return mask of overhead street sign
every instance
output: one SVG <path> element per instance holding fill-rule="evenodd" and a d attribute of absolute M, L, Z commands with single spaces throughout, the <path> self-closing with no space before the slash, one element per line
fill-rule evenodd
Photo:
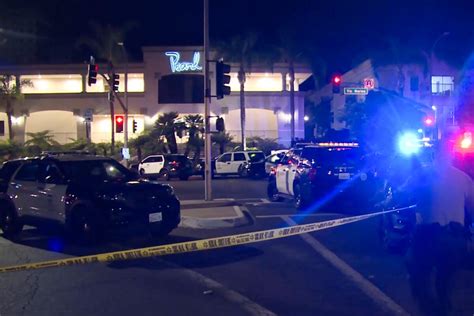
<path fill-rule="evenodd" d="M 368 93 L 368 89 L 366 88 L 344 88 L 344 95 L 367 95 Z"/>

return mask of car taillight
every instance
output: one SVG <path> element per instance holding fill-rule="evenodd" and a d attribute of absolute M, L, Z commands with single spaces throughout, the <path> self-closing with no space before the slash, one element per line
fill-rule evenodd
<path fill-rule="evenodd" d="M 317 172 L 316 168 L 311 168 L 308 173 L 308 178 L 309 176 L 310 181 L 315 181 L 316 179 Z"/>
<path fill-rule="evenodd" d="M 173 161 L 169 164 L 176 167 L 179 166 L 179 162 L 175 161 Z"/>

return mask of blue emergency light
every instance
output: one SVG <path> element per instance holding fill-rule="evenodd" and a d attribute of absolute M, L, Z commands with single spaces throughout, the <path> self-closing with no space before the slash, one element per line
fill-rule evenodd
<path fill-rule="evenodd" d="M 400 136 L 398 143 L 398 150 L 404 155 L 408 156 L 416 154 L 420 151 L 420 139 L 415 133 L 407 132 Z"/>

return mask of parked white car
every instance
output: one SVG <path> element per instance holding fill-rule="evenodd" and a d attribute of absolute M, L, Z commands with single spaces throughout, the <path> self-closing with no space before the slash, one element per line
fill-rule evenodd
<path fill-rule="evenodd" d="M 225 153 L 219 156 L 215 161 L 215 167 L 213 171 L 213 175 L 237 175 L 241 173 L 242 167 L 245 162 L 250 162 L 264 160 L 265 156 L 263 152 L 259 151 L 237 151 L 235 152 L 231 152 Z"/>
<path fill-rule="evenodd" d="M 160 174 L 161 171 L 164 166 L 165 162 L 164 155 L 150 155 L 140 162 L 138 166 L 138 171 L 142 176 L 147 175 L 156 175 Z"/>

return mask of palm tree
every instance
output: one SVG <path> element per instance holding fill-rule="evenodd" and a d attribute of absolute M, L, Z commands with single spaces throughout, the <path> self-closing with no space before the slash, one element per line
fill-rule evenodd
<path fill-rule="evenodd" d="M 279 31 L 280 43 L 278 49 L 280 56 L 280 60 L 288 65 L 288 73 L 290 81 L 290 105 L 291 123 L 290 121 L 291 129 L 291 141 L 293 145 L 295 138 L 295 85 L 295 63 L 299 61 L 303 58 L 304 54 L 302 49 L 303 45 L 298 40 L 297 34 L 293 28 L 288 27 Z"/>
<path fill-rule="evenodd" d="M 211 135 L 211 139 L 213 143 L 215 143 L 219 146 L 219 150 L 220 154 L 223 154 L 227 145 L 228 144 L 232 142 L 233 138 L 229 133 L 222 132 L 215 134 Z"/>
<path fill-rule="evenodd" d="M 9 140 L 13 142 L 14 134 L 12 124 L 12 118 L 14 114 L 14 104 L 18 101 L 24 98 L 23 94 L 21 93 L 21 89 L 26 86 L 31 86 L 32 84 L 30 80 L 16 80 L 15 76 L 9 75 L 0 75 L 0 104 L 5 107 L 8 122 Z"/>
<path fill-rule="evenodd" d="M 124 42 L 127 33 L 137 25 L 133 22 L 127 22 L 120 28 L 116 28 L 108 24 L 104 26 L 96 22 L 91 22 L 89 23 L 93 36 L 91 37 L 80 37 L 76 44 L 77 47 L 85 46 L 92 50 L 95 56 L 106 61 L 108 65 L 108 73 L 110 78 L 114 68 L 114 64 L 117 64 L 123 57 L 123 53 L 122 48 L 117 44 Z M 109 103 L 111 119 L 111 153 L 114 154 L 115 144 L 115 129 L 114 118 L 115 114 L 114 107 L 114 103 L 111 98 Z"/>
<path fill-rule="evenodd" d="M 187 130 L 188 130 L 189 137 L 184 154 L 188 156 L 193 147 L 195 151 L 194 159 L 199 159 L 201 150 L 204 145 L 203 136 L 204 130 L 204 126 L 203 117 L 198 114 L 196 115 L 188 115 L 184 118 Z"/>
<path fill-rule="evenodd" d="M 138 161 L 142 161 L 143 155 L 143 149 L 151 140 L 152 142 L 152 138 L 149 133 L 145 133 L 131 140 L 130 141 L 130 146 L 135 149 L 136 149 L 137 153 L 137 157 Z"/>
<path fill-rule="evenodd" d="M 185 125 L 184 122 L 178 120 L 179 114 L 176 112 L 169 112 L 163 114 L 159 116 L 155 124 L 154 128 L 153 134 L 159 137 L 164 137 L 167 141 L 169 152 L 175 154 L 178 152 L 177 142 L 176 139 L 176 135 L 181 138 L 182 134 L 185 129 Z"/>
<path fill-rule="evenodd" d="M 226 60 L 237 63 L 239 68 L 238 73 L 238 78 L 240 85 L 240 100 L 241 122 L 241 130 L 242 148 L 246 148 L 245 125 L 246 120 L 245 109 L 245 89 L 246 73 L 250 72 L 252 63 L 255 56 L 255 47 L 257 43 L 258 36 L 257 33 L 251 32 L 244 33 L 246 34 L 234 36 L 229 43 L 220 43 L 218 49 L 218 53 Z"/>
<path fill-rule="evenodd" d="M 49 130 L 44 130 L 44 131 L 33 133 L 26 133 L 29 138 L 25 143 L 27 150 L 30 154 L 40 154 L 42 151 L 54 149 L 60 147 L 59 143 L 55 140 L 53 135 L 49 134 L 52 132 Z"/>

